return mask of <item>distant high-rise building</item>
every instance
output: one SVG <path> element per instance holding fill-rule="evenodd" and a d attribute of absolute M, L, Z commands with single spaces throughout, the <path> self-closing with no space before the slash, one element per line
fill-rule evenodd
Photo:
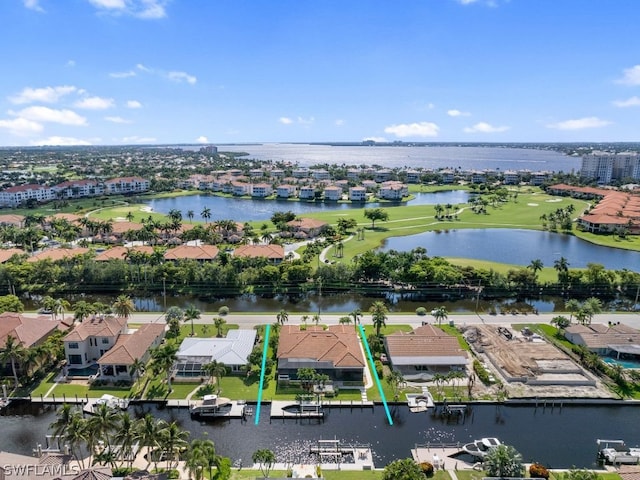
<path fill-rule="evenodd" d="M 582 163 L 580 175 L 583 178 L 596 180 L 600 184 L 607 184 L 614 180 L 621 180 L 627 178 L 636 179 L 640 179 L 640 156 L 635 152 L 630 152 L 614 153 L 596 151 L 582 157 Z"/>
<path fill-rule="evenodd" d="M 201 153 L 215 155 L 218 153 L 218 150 L 216 146 L 212 145 L 206 145 L 208 146 L 201 147 L 199 151 Z"/>

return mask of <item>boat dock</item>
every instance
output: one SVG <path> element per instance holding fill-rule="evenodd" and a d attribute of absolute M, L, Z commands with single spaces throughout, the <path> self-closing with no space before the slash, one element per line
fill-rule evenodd
<path fill-rule="evenodd" d="M 443 443 L 439 444 L 436 443 L 432 444 L 416 444 L 411 451 L 412 457 L 417 463 L 426 462 L 433 464 L 435 468 L 442 469 L 473 469 L 476 464 L 464 459 L 472 459 L 470 456 L 457 457 L 461 452 L 462 445 L 459 443 Z"/>
<path fill-rule="evenodd" d="M 374 469 L 372 451 L 369 445 L 351 444 L 343 444 L 338 440 L 318 440 L 316 444 L 310 447 L 310 453 L 320 456 L 320 464 L 331 463 L 334 461 L 338 462 L 345 457 L 349 457 L 349 463 L 353 457 L 353 463 L 364 470 Z"/>
<path fill-rule="evenodd" d="M 307 418 L 323 419 L 325 414 L 321 404 L 302 403 L 291 401 L 271 401 L 271 407 L 270 418 L 294 419 Z"/>

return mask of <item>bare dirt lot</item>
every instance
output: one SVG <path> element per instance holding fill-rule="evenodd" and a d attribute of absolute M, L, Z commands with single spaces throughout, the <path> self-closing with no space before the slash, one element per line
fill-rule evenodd
<path fill-rule="evenodd" d="M 468 341 L 485 365 L 504 385 L 510 398 L 536 397 L 571 398 L 579 397 L 586 398 L 611 398 L 612 394 L 601 382 L 574 362 L 567 354 L 535 335 L 525 336 L 511 328 L 494 325 L 474 325 L 465 332 Z"/>

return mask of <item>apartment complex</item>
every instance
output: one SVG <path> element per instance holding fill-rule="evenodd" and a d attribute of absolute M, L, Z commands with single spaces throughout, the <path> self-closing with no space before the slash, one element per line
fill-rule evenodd
<path fill-rule="evenodd" d="M 616 153 L 595 151 L 590 154 L 582 156 L 581 178 L 596 180 L 600 184 L 607 184 L 617 180 L 621 180 L 627 178 L 636 179 L 640 179 L 640 156 L 635 152 L 626 152 Z"/>

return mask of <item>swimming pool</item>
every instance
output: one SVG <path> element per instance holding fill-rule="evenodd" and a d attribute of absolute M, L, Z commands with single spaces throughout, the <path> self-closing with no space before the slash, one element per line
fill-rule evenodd
<path fill-rule="evenodd" d="M 605 363 L 611 365 L 619 365 L 625 369 L 640 369 L 640 361 L 631 359 L 617 359 L 609 357 L 602 358 Z"/>
<path fill-rule="evenodd" d="M 80 368 L 73 368 L 69 367 L 67 371 L 67 377 L 87 377 L 95 375 L 98 371 L 99 366 L 97 364 L 88 367 Z"/>

